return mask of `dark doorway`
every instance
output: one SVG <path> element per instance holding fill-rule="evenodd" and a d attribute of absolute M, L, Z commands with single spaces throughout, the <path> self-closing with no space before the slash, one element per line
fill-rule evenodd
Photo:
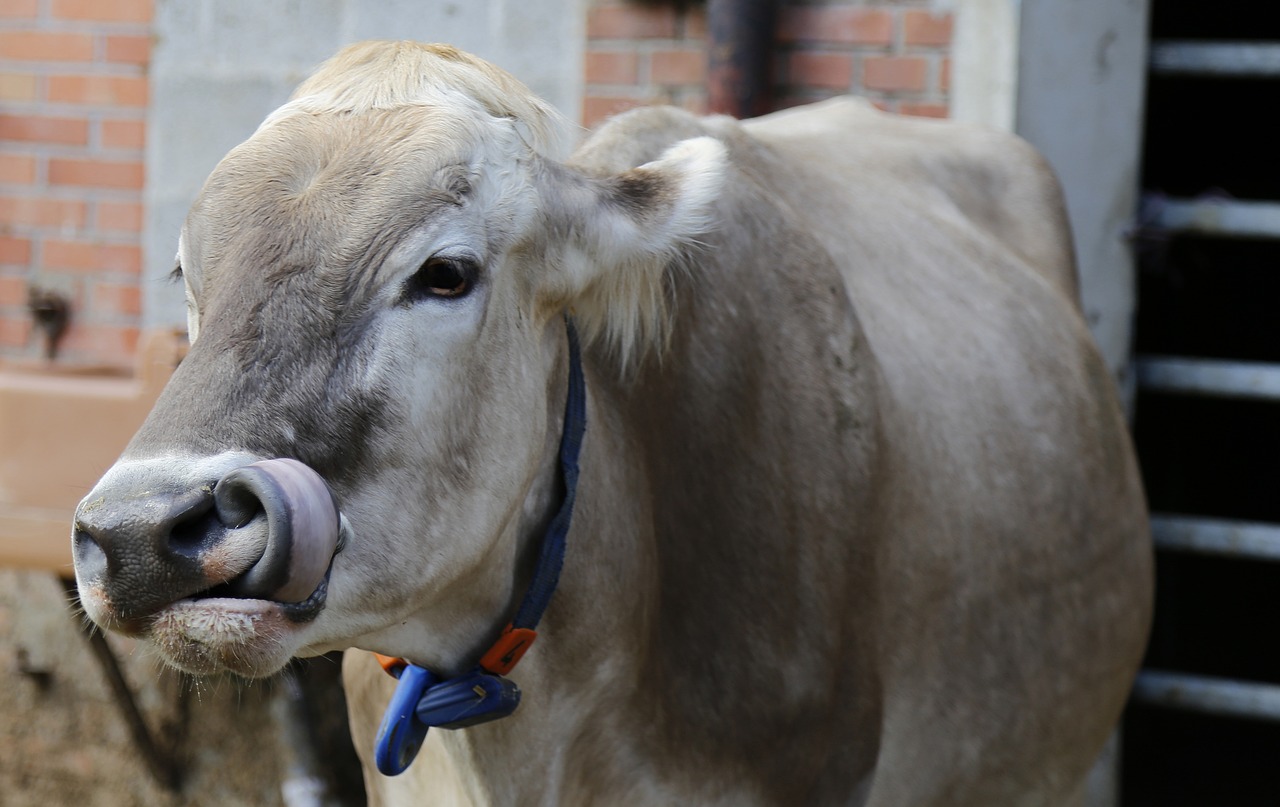
<path fill-rule="evenodd" d="M 1280 367 L 1280 233 L 1181 232 L 1162 229 L 1155 217 L 1146 219 L 1138 235 L 1139 283 L 1136 350 L 1140 357 L 1173 357 L 1212 363 L 1245 361 Z M 1135 413 L 1135 435 L 1152 511 L 1191 521 L 1209 519 L 1280 525 L 1280 402 L 1260 395 L 1205 394 L 1139 385 Z M 1163 200 L 1280 201 L 1280 170 L 1274 155 L 1280 142 L 1271 111 L 1280 98 L 1280 70 L 1271 76 L 1258 67 L 1232 71 L 1231 54 L 1219 50 L 1215 76 L 1189 71 L 1153 72 L 1149 77 L 1142 180 L 1146 213 L 1155 215 Z M 1280 643 L 1273 639 L 1280 616 L 1280 563 L 1248 557 L 1213 556 L 1163 549 L 1157 552 L 1157 609 L 1146 667 L 1177 673 L 1280 685 Z M 1280 723 L 1182 710 L 1148 702 L 1134 702 L 1126 715 L 1122 770 L 1122 804 L 1128 807 L 1275 805 L 1280 802 Z M 1181 44 L 1280 45 L 1280 4 L 1242 0 L 1152 0 L 1152 47 Z"/>

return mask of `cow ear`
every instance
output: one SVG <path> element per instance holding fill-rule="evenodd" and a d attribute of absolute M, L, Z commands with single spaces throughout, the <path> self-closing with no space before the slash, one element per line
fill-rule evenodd
<path fill-rule="evenodd" d="M 543 195 L 553 236 L 551 275 L 547 290 L 553 304 L 571 309 L 585 338 L 607 340 L 625 363 L 646 345 L 662 338 L 666 311 L 666 271 L 696 248 L 698 236 L 714 226 L 712 209 L 721 189 L 726 168 L 725 145 L 712 137 L 697 137 L 672 145 L 658 159 L 613 175 L 589 175 L 572 168 L 558 167 L 551 179 L 552 191 Z"/>

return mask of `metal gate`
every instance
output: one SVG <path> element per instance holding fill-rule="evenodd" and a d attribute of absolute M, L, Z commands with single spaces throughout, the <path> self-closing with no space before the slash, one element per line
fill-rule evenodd
<path fill-rule="evenodd" d="M 1273 4 L 1231 0 L 1212 4 L 1155 0 L 1152 9 L 1152 40 L 1142 184 L 1145 191 L 1135 239 L 1139 254 L 1135 435 L 1153 512 L 1152 525 L 1157 551 L 1157 608 L 1151 648 L 1126 720 L 1122 803 L 1127 806 L 1280 804 L 1280 783 L 1273 768 L 1280 757 L 1280 638 L 1272 628 L 1280 607 L 1280 129 L 1271 125 L 1272 109 L 1280 105 L 1280 12 Z"/>

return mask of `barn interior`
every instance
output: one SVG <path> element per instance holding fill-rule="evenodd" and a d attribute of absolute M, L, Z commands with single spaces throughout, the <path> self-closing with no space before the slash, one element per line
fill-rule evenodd
<path fill-rule="evenodd" d="M 1246 538 L 1280 538 L 1280 399 L 1268 386 L 1280 368 L 1280 172 L 1272 161 L 1277 136 L 1271 116 L 1280 79 L 1280 6 L 1248 0 L 1224 0 L 1212 4 L 1182 0 L 1154 0 L 1151 9 L 1152 66 L 1148 82 L 1141 184 L 1145 200 L 1133 235 L 1140 264 L 1135 346 L 1138 372 L 1134 435 L 1157 528 L 1157 610 L 1145 668 L 1246 683 L 1238 705 L 1250 707 L 1235 715 L 1170 708 L 1135 699 L 1124 723 L 1122 804 L 1128 807 L 1174 807 L 1211 804 L 1260 805 L 1276 803 L 1275 754 L 1280 745 L 1279 692 L 1252 685 L 1280 685 L 1280 649 L 1266 627 L 1280 600 L 1280 565 L 1264 551 L 1245 549 Z M 1250 524 L 1251 533 L 1225 531 L 1230 552 L 1189 552 L 1171 545 L 1205 524 Z M 1203 215 L 1191 233 L 1161 220 L 1173 203 L 1188 200 L 1215 202 L 1221 215 Z M 1193 385 L 1142 371 L 1162 361 L 1194 370 L 1225 370 L 1214 383 Z"/>

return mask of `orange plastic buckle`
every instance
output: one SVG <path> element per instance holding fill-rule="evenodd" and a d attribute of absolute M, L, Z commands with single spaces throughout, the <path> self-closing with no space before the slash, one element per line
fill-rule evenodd
<path fill-rule="evenodd" d="M 536 639 L 537 633 L 533 629 L 515 628 L 509 623 L 494 644 L 481 658 L 479 664 L 484 670 L 497 675 L 505 675 L 514 668 Z"/>
<path fill-rule="evenodd" d="M 373 654 L 382 668 L 391 676 L 398 678 L 401 672 L 408 663 L 405 659 L 383 655 L 378 653 Z"/>

